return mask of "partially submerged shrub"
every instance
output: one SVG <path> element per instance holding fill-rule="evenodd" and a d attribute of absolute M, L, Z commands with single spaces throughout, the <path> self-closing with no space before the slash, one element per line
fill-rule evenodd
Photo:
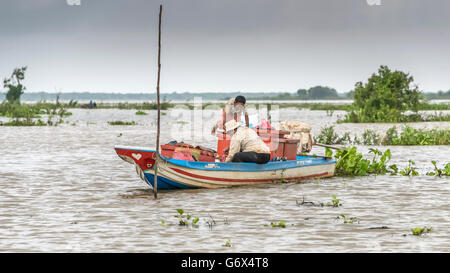
<path fill-rule="evenodd" d="M 416 85 L 413 84 L 414 80 L 412 76 L 401 71 L 392 71 L 386 66 L 380 66 L 377 74 L 373 73 L 366 83 L 358 82 L 355 84 L 354 97 L 354 109 L 346 116 L 345 121 L 350 122 L 400 122 L 421 119 L 420 115 L 415 114 L 407 116 L 402 113 L 407 110 L 417 112 L 422 96 Z"/>

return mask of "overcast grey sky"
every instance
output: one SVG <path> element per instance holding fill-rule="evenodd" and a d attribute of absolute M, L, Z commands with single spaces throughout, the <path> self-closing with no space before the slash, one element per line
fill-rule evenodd
<path fill-rule="evenodd" d="M 352 90 L 356 81 L 365 81 L 381 65 L 411 73 L 422 91 L 450 90 L 450 0 L 379 0 L 382 5 L 368 5 L 378 0 L 240 0 L 180 0 L 176 1 L 128 0 L 80 0 L 80 5 L 67 5 L 78 0 L 0 0 L 0 77 L 8 76 L 15 67 L 28 65 L 25 84 L 29 92 L 61 90 L 65 92 L 154 92 L 156 84 L 157 33 L 158 5 L 163 4 L 162 92 L 179 92 L 276 91 L 291 92 L 316 85 L 328 85 L 343 93 Z"/>

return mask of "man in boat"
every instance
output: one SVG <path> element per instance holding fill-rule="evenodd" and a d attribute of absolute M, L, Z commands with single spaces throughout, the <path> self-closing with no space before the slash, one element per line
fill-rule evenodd
<path fill-rule="evenodd" d="M 232 119 L 225 124 L 225 129 L 228 134 L 233 134 L 231 139 L 230 146 L 223 151 L 225 152 L 229 149 L 229 153 L 226 158 L 225 162 L 243 162 L 263 164 L 269 162 L 270 158 L 270 149 L 262 140 L 257 134 L 256 131 L 246 126 L 241 126 L 236 120 Z"/>
<path fill-rule="evenodd" d="M 227 122 L 233 119 L 240 123 L 242 114 L 244 114 L 246 127 L 249 127 L 249 119 L 248 114 L 245 108 L 246 100 L 244 96 L 239 95 L 236 98 L 232 98 L 227 102 L 225 106 L 222 110 L 222 120 L 218 121 L 214 126 L 211 132 L 212 135 L 214 135 L 217 129 L 218 128 L 219 128 L 223 129 L 226 123 Z"/>

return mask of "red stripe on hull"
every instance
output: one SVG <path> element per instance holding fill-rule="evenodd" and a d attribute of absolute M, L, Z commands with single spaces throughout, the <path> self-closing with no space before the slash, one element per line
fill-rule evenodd
<path fill-rule="evenodd" d="M 178 169 L 170 167 L 170 169 L 171 169 L 181 174 L 192 177 L 202 179 L 215 181 L 232 182 L 270 182 L 275 180 L 279 180 L 282 178 L 278 179 L 247 179 L 243 180 L 241 179 L 237 179 L 221 178 L 211 177 L 194 174 Z M 311 178 L 324 176 L 329 174 L 326 172 L 324 173 L 316 174 L 312 175 L 304 176 L 289 178 L 284 178 L 284 180 L 293 180 L 305 178 Z"/>

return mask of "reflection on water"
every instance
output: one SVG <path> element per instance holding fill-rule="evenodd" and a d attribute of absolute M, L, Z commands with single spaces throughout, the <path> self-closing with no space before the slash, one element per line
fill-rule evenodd
<path fill-rule="evenodd" d="M 180 251 L 213 252 L 321 252 L 380 251 L 387 252 L 450 251 L 450 210 L 448 204 L 450 193 L 450 178 L 428 177 L 422 174 L 432 169 L 431 160 L 436 160 L 442 164 L 449 161 L 450 150 L 449 146 L 409 147 L 378 147 L 382 150 L 391 149 L 394 164 L 406 167 L 408 159 L 414 160 L 422 176 L 412 178 L 399 176 L 374 176 L 358 178 L 334 178 L 318 180 L 306 180 L 301 183 L 278 184 L 209 190 L 160 191 L 158 200 L 154 200 L 152 192 L 137 176 L 132 166 L 117 157 L 113 149 L 114 145 L 154 146 L 155 128 L 153 122 L 156 112 L 151 110 L 147 116 L 136 116 L 134 110 L 87 110 L 75 109 L 67 124 L 56 127 L 0 127 L 1 156 L 0 161 L 0 251 L 113 252 L 176 252 Z M 313 134 L 319 133 L 321 126 L 333 124 L 341 113 L 337 110 L 331 118 L 323 111 L 284 109 L 280 115 L 280 119 L 300 120 L 314 125 Z M 178 207 L 200 218 L 198 229 L 177 226 L 174 216 Z M 340 132 L 362 133 L 367 128 L 383 131 L 393 124 L 340 124 L 335 127 Z M 331 195 L 336 195 L 344 206 L 338 208 L 305 206 L 298 206 L 296 201 L 331 202 Z M 433 232 L 423 237 L 409 236 L 411 228 L 433 226 Z M 450 128 L 450 122 L 413 124 L 418 128 Z M 137 126 L 109 126 L 106 122 L 113 120 L 136 120 Z M 360 223 L 346 224 L 336 218 L 340 214 L 359 219 Z M 288 226 L 284 229 L 263 226 L 276 221 L 284 221 Z M 214 148 L 215 139 L 211 137 L 198 144 Z M 173 136 L 163 129 L 161 142 L 170 141 Z M 170 113 L 162 117 L 163 124 L 169 124 L 173 118 Z M 214 123 L 214 118 L 206 118 L 204 124 L 208 127 Z M 313 153 L 323 154 L 322 148 L 314 147 Z M 221 246 L 228 240 L 232 243 L 231 248 Z M 369 148 L 362 146 L 358 148 L 366 154 Z M 206 223 L 212 219 L 216 224 L 211 226 Z M 384 226 L 389 229 L 372 229 Z"/>

